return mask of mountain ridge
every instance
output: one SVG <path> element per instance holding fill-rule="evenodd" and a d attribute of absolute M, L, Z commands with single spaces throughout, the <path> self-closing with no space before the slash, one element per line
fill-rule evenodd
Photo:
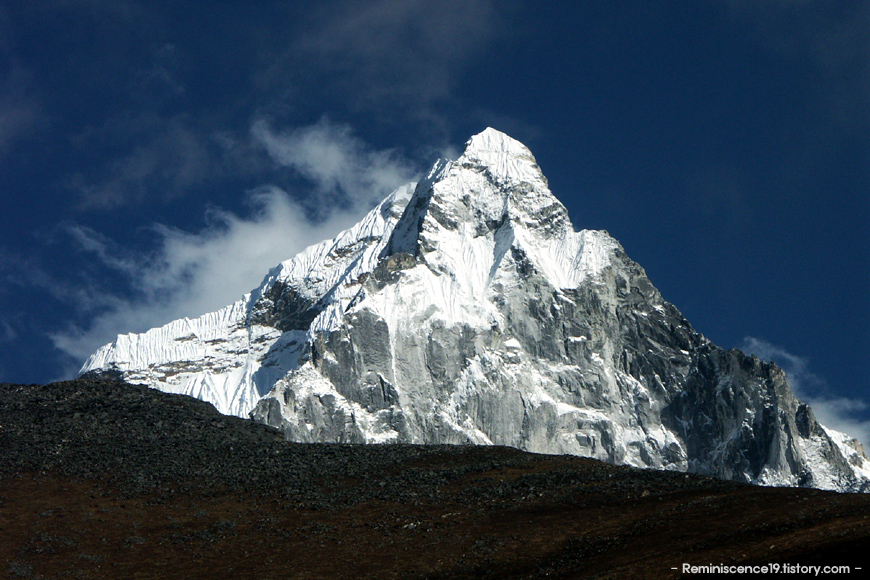
<path fill-rule="evenodd" d="M 740 481 L 855 491 L 870 489 L 870 460 L 817 423 L 810 408 L 795 398 L 781 369 L 737 351 L 724 351 L 695 331 L 675 306 L 665 301 L 643 271 L 606 232 L 574 229 L 566 209 L 551 192 L 533 155 L 523 144 L 492 128 L 472 137 L 459 160 L 439 160 L 422 181 L 399 188 L 355 226 L 275 267 L 256 290 L 222 311 L 193 320 L 184 319 L 140 335 L 126 335 L 94 353 L 81 372 L 116 371 L 126 380 L 211 400 L 221 412 L 244 415 L 279 428 L 293 441 L 503 444 L 535 452 L 578 455 L 637 466 L 703 473 Z"/>

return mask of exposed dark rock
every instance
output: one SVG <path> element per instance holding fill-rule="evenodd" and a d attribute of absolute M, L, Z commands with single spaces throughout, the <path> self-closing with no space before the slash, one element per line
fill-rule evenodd
<path fill-rule="evenodd" d="M 305 297 L 292 287 L 278 281 L 268 289 L 252 309 L 251 316 L 251 323 L 277 328 L 283 332 L 294 330 L 303 330 L 307 328 L 320 312 L 316 301 Z"/>

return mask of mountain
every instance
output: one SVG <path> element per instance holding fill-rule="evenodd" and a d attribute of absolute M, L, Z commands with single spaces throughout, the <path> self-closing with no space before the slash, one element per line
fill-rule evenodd
<path fill-rule="evenodd" d="M 813 487 L 846 491 L 870 491 L 870 461 L 855 440 L 819 425 L 810 407 L 796 399 L 781 368 L 735 350 L 722 350 L 697 332 L 606 231 L 574 231 L 565 207 L 553 196 L 530 150 L 504 134 L 490 128 L 471 138 L 458 161 L 439 160 L 422 181 L 397 189 L 355 226 L 273 268 L 256 290 L 224 309 L 193 320 L 183 319 L 141 334 L 122 335 L 90 356 L 81 374 L 116 374 L 125 380 L 210 401 L 223 413 L 245 416 L 281 429 L 289 440 L 308 442 L 497 444 L 548 454 L 571 454 L 640 467 L 691 472 L 764 485 Z"/>

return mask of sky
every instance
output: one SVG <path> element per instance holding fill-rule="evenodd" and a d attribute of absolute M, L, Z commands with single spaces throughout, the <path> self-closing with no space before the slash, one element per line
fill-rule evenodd
<path fill-rule="evenodd" d="M 606 229 L 645 270 L 653 282 L 701 333 L 723 348 L 740 348 L 783 366 L 799 396 L 812 404 L 822 422 L 870 442 L 870 242 L 870 0 L 734 0 L 583 2 L 452 0 L 288 1 L 0 0 L 0 381 L 38 384 L 74 376 L 89 353 L 121 333 L 135 332 L 221 308 L 257 286 L 270 267 L 351 225 L 393 189 L 418 177 L 440 157 L 457 157 L 468 137 L 492 125 L 531 148 L 555 195 L 567 206 L 576 229 Z"/>

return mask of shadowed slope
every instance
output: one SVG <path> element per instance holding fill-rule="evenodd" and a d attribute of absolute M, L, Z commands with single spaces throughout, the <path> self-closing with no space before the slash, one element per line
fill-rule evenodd
<path fill-rule="evenodd" d="M 803 489 L 762 488 L 678 473 L 620 467 L 577 457 L 536 455 L 502 447 L 298 444 L 283 442 L 277 430 L 217 413 L 210 405 L 189 398 L 110 381 L 79 380 L 44 386 L 0 385 L 0 573 L 5 577 L 146 578 L 594 578 L 672 578 L 684 561 L 692 564 L 769 562 L 861 566 L 870 537 L 870 496 Z"/>

